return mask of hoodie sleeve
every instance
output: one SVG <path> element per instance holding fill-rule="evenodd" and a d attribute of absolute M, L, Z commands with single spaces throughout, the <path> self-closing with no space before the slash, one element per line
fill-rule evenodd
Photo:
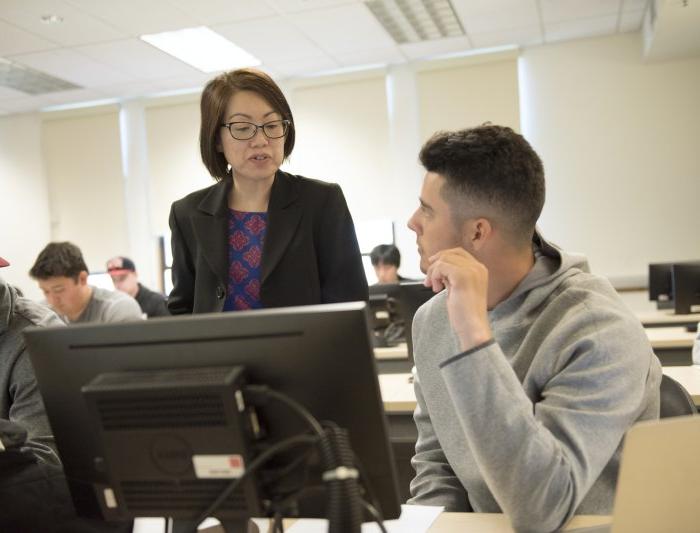
<path fill-rule="evenodd" d="M 416 474 L 410 484 L 411 497 L 407 502 L 408 504 L 445 506 L 445 510 L 451 512 L 472 512 L 469 504 L 466 491 L 452 469 L 446 458 L 430 421 L 430 417 L 421 391 L 418 376 L 414 369 L 414 386 L 417 402 L 414 418 L 418 434 L 415 452 L 411 462 Z"/>
<path fill-rule="evenodd" d="M 584 304 L 570 308 L 572 312 L 551 328 L 537 355 L 550 366 L 529 370 L 542 373 L 544 385 L 536 402 L 531 401 L 499 345 L 494 343 L 460 356 L 445 357 L 439 366 L 445 385 L 458 417 L 457 421 L 492 495 L 517 531 L 553 531 L 563 526 L 571 517 L 620 445 L 625 432 L 639 416 L 646 396 L 659 385 L 660 369 L 639 325 L 613 311 L 596 309 Z M 470 401 L 465 391 L 480 390 L 479 402 Z"/>

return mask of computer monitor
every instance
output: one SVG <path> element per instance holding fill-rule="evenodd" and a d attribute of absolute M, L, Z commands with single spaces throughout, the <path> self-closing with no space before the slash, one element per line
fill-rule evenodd
<path fill-rule="evenodd" d="M 672 265 L 672 280 L 674 300 L 674 310 L 676 314 L 687 314 L 700 312 L 700 262 L 698 263 L 680 263 Z"/>
<path fill-rule="evenodd" d="M 397 480 L 368 329 L 366 303 L 352 303 L 165 318 L 121 324 L 86 324 L 60 328 L 27 330 L 25 335 L 30 355 L 74 502 L 80 515 L 113 519 L 160 515 L 171 516 L 166 508 L 156 515 L 153 509 L 126 510 L 111 487 L 110 465 L 105 465 L 106 446 L 95 429 L 93 413 L 84 394 L 102 382 L 110 382 L 114 372 L 142 372 L 148 379 L 148 373 L 217 367 L 242 367 L 247 384 L 262 384 L 287 395 L 306 407 L 318 420 L 331 420 L 348 431 L 352 449 L 362 465 L 384 518 L 397 517 L 400 513 Z M 272 440 L 300 433 L 306 427 L 289 409 L 271 401 L 258 409 L 258 418 Z M 299 516 L 320 516 L 318 492 L 316 498 L 300 499 Z M 216 497 L 230 480 L 208 479 L 201 489 L 207 498 Z M 191 463 L 180 476 L 192 484 L 196 481 Z M 133 480 L 145 490 L 151 490 L 157 480 Z M 198 504 L 196 509 L 178 509 L 181 518 L 203 511 Z M 163 471 L 161 477 L 179 482 L 175 474 Z M 134 407 L 128 414 L 138 414 L 138 407 Z M 177 410 L 169 414 L 180 420 Z M 148 462 L 148 456 L 133 459 Z"/>
<path fill-rule="evenodd" d="M 394 327 L 397 321 L 401 323 L 398 306 L 399 288 L 399 284 L 374 284 L 369 287 L 369 298 L 370 326 L 374 334 L 373 339 L 375 347 L 387 346 L 404 340 L 403 333 L 403 326 L 402 322 L 399 330 Z M 388 337 L 384 334 L 388 332 Z M 395 342 L 388 342 L 392 340 Z"/>
<path fill-rule="evenodd" d="M 671 275 L 673 263 L 654 263 L 649 265 L 648 270 L 648 289 L 650 301 L 657 301 L 657 309 L 671 309 L 674 307 L 673 298 L 673 292 L 672 279 Z"/>
<path fill-rule="evenodd" d="M 405 328 L 404 332 L 408 348 L 409 359 L 413 360 L 412 327 L 413 318 L 418 308 L 435 295 L 431 287 L 426 287 L 422 282 L 404 282 L 399 285 L 399 308 L 404 320 Z"/>

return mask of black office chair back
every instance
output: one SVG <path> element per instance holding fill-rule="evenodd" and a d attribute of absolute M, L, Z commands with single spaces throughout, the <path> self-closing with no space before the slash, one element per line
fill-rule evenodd
<path fill-rule="evenodd" d="M 664 374 L 662 377 L 660 388 L 660 418 L 697 414 L 697 409 L 692 398 L 686 389 L 679 383 L 672 378 Z"/>

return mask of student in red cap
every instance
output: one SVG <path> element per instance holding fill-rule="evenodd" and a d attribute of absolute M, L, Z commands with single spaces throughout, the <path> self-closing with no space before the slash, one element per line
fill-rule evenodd
<path fill-rule="evenodd" d="M 166 298 L 161 294 L 150 289 L 141 284 L 138 280 L 138 274 L 134 263 L 130 258 L 121 256 L 116 256 L 107 261 L 107 271 L 111 278 L 116 290 L 126 293 L 135 299 L 143 312 L 148 318 L 160 316 L 170 316 L 167 306 Z"/>

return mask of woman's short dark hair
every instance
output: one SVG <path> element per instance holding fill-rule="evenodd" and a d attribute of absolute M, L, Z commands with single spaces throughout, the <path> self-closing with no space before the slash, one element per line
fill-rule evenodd
<path fill-rule="evenodd" d="M 253 69 L 239 69 L 234 71 L 224 73 L 209 81 L 203 91 L 200 104 L 201 114 L 200 141 L 200 152 L 204 164 L 213 178 L 217 180 L 223 180 L 228 175 L 227 162 L 223 153 L 217 149 L 221 127 L 225 120 L 225 113 L 231 96 L 240 91 L 252 91 L 267 101 L 274 111 L 280 114 L 283 120 L 289 120 L 290 124 L 285 138 L 284 149 L 284 158 L 288 157 L 293 150 L 295 139 L 295 130 L 293 117 L 288 103 L 281 90 L 271 77 L 264 72 Z"/>
<path fill-rule="evenodd" d="M 398 267 L 400 267 L 400 261 L 401 259 L 399 250 L 394 244 L 382 244 L 373 248 L 370 253 L 371 264 L 376 267 L 380 264 L 391 265 Z"/>
<path fill-rule="evenodd" d="M 80 249 L 75 245 L 69 242 L 50 242 L 39 254 L 34 264 L 30 269 L 29 274 L 33 279 L 40 280 L 45 280 L 54 277 L 69 277 L 76 281 L 82 271 L 89 272 Z"/>
<path fill-rule="evenodd" d="M 442 193 L 457 220 L 464 215 L 483 215 L 483 213 L 469 213 L 467 206 L 492 213 L 510 234 L 520 243 L 531 239 L 544 204 L 545 194 L 544 170 L 540 158 L 523 136 L 506 127 L 488 124 L 453 132 L 438 132 L 425 143 L 420 152 L 420 160 L 427 171 L 439 174 L 446 180 Z"/>

